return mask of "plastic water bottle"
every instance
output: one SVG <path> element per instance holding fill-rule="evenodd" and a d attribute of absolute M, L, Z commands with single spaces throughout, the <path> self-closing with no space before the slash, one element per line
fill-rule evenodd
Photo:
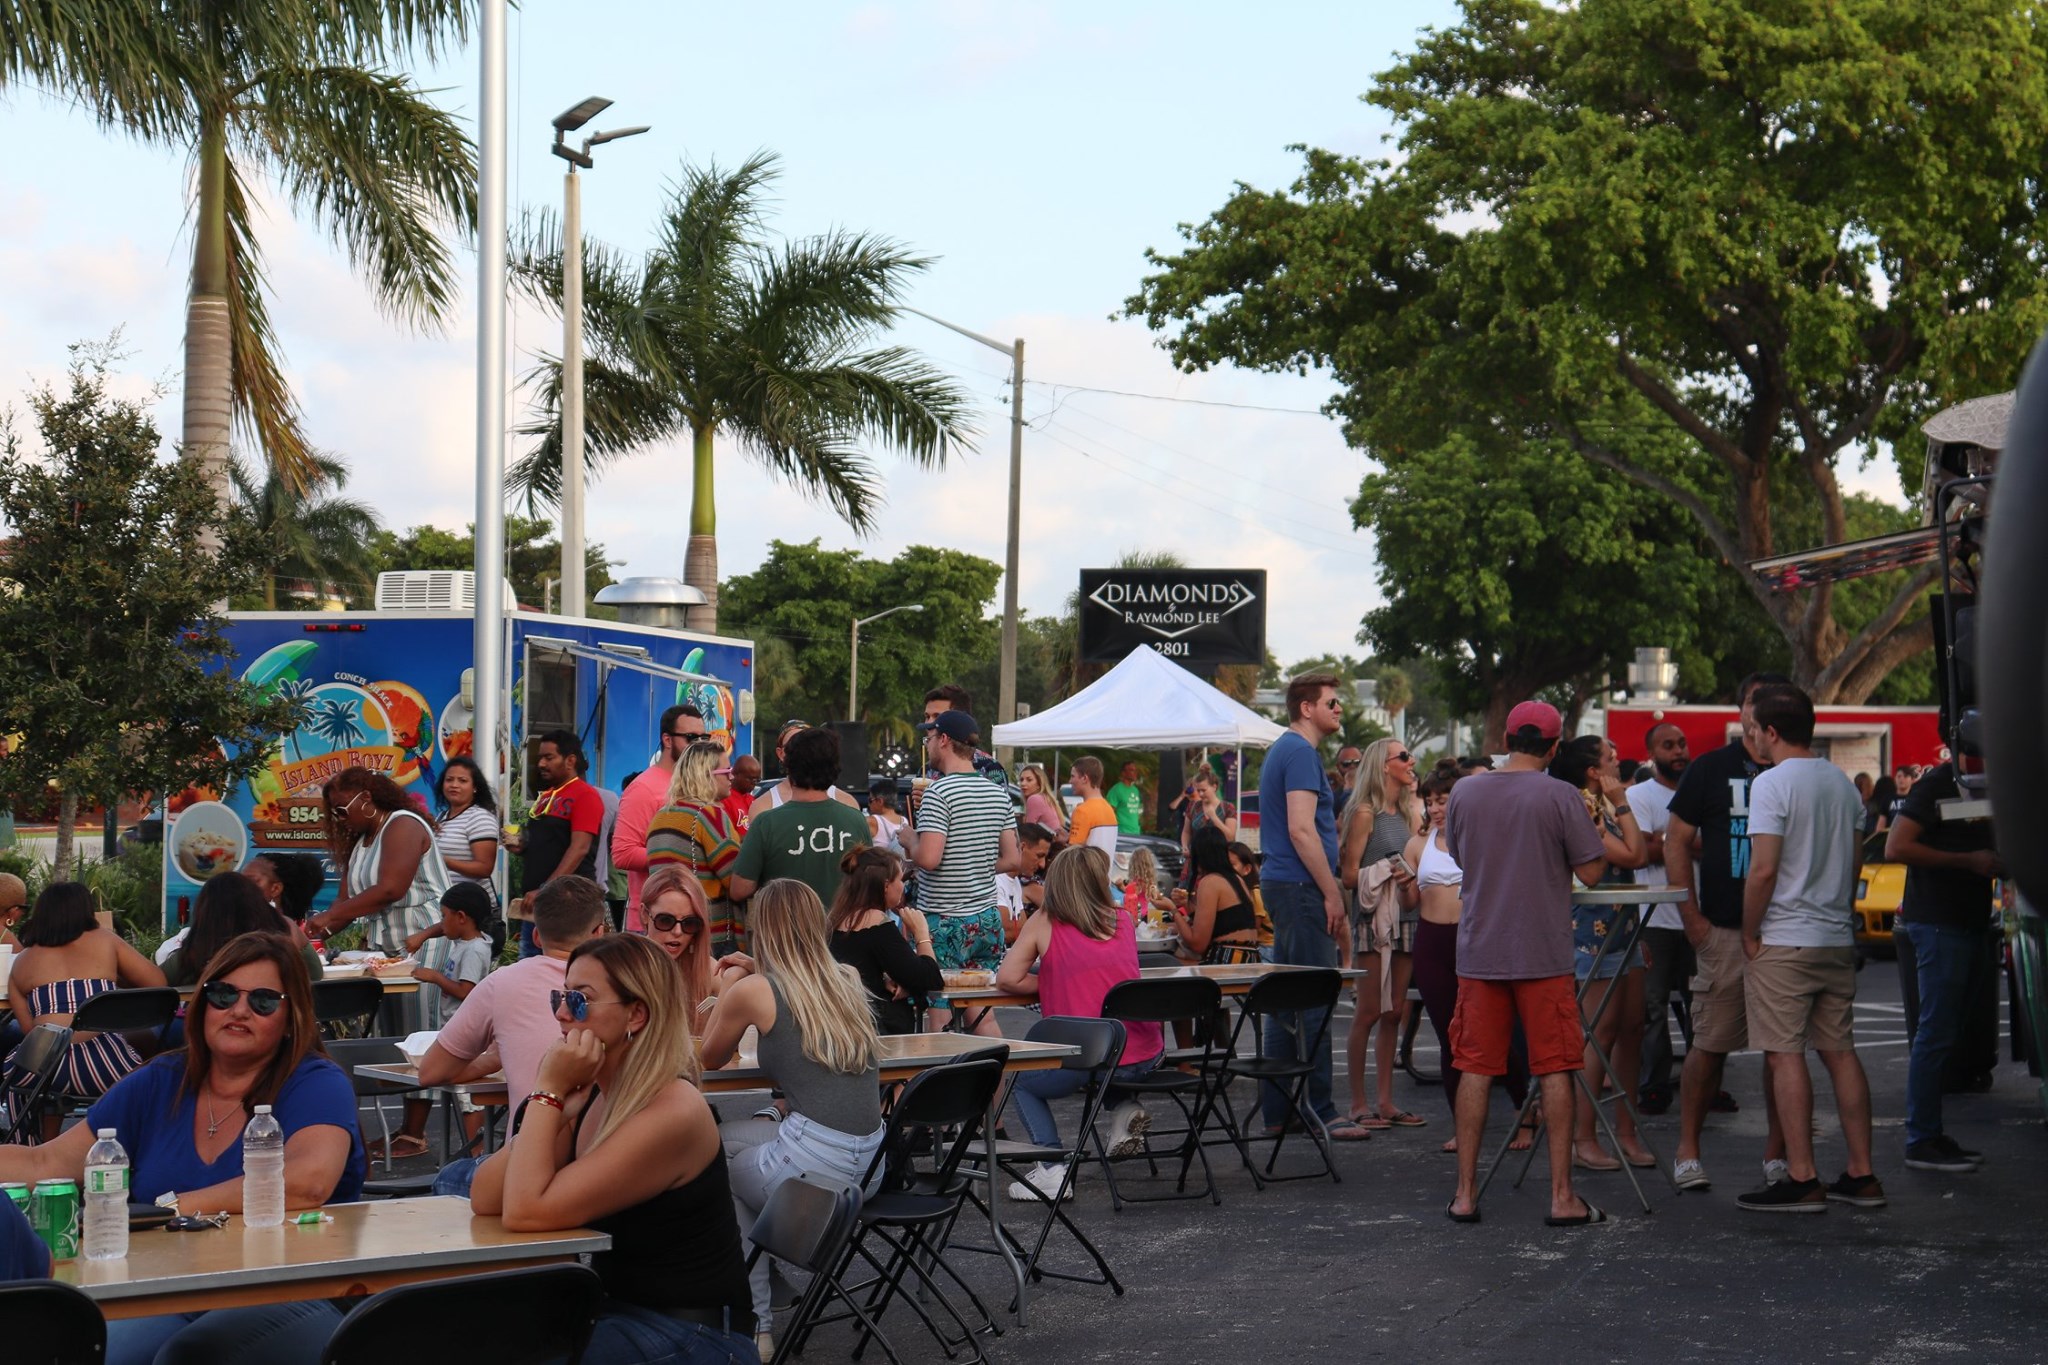
<path fill-rule="evenodd" d="M 130 1161 L 113 1128 L 98 1129 L 97 1140 L 88 1152 L 84 1170 L 83 1227 L 83 1252 L 87 1260 L 118 1260 L 127 1257 L 129 1245 L 128 1194 L 130 1183 Z"/>
<path fill-rule="evenodd" d="M 284 1140 L 281 1128 L 268 1105 L 258 1105 L 243 1134 L 244 1222 L 251 1229 L 282 1226 L 285 1210 L 284 1171 Z"/>

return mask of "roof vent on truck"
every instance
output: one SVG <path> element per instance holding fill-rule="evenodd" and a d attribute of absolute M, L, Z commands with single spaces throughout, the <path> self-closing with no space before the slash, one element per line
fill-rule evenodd
<path fill-rule="evenodd" d="M 474 612 L 476 599 L 474 571 L 453 570 L 408 570 L 379 573 L 376 586 L 375 608 L 380 611 L 437 611 Z M 516 610 L 519 604 L 508 581 L 503 588 L 506 610 Z"/>

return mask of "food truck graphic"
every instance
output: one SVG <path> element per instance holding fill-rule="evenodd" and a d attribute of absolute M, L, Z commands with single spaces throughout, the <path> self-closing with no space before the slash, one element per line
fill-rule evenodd
<path fill-rule="evenodd" d="M 475 755 L 472 614 L 451 600 L 444 608 L 333 612 L 233 612 L 225 633 L 237 652 L 233 667 L 269 696 L 296 702 L 300 724 L 266 743 L 263 763 L 250 778 L 220 793 L 189 789 L 166 802 L 165 926 L 183 923 L 203 881 L 264 851 L 328 854 L 324 787 L 336 774 L 354 765 L 388 776 L 430 813 L 437 807 L 438 778 L 451 758 Z M 614 622 L 514 611 L 507 615 L 507 746 L 502 758 L 511 792 L 497 792 L 500 811 L 532 799 L 531 751 L 540 734 L 567 729 L 583 738 L 591 783 L 617 791 L 658 752 L 658 719 L 670 705 L 692 703 L 703 713 L 710 736 L 737 754 L 753 752 L 753 646 L 747 641 L 625 621 Z M 323 904 L 336 887 L 332 868 Z"/>

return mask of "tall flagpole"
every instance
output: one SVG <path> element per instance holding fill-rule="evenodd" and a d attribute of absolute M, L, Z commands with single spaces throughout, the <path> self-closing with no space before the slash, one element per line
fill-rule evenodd
<path fill-rule="evenodd" d="M 505 473 L 507 92 L 506 0 L 480 0 L 479 222 L 477 293 L 477 424 L 475 529 L 474 706 L 474 755 L 497 792 L 506 793 L 502 763 L 504 751 L 505 631 L 503 486 Z"/>

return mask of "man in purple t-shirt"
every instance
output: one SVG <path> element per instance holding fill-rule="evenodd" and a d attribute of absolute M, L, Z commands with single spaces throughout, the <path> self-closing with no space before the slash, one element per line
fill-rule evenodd
<path fill-rule="evenodd" d="M 1572 1074 L 1583 1066 L 1584 1036 L 1573 979 L 1572 878 L 1592 887 L 1605 872 L 1603 845 L 1576 789 L 1549 776 L 1546 769 L 1561 736 L 1561 718 L 1553 706 L 1530 700 L 1514 707 L 1506 720 L 1508 759 L 1503 768 L 1466 779 L 1454 786 L 1445 816 L 1447 850 L 1464 874 L 1457 947 L 1459 990 L 1451 1030 L 1454 1065 L 1462 1075 L 1455 1103 L 1459 1184 L 1446 1213 L 1456 1222 L 1479 1221 L 1477 1170 L 1493 1078 L 1505 1074 L 1512 1028 L 1519 1019 L 1527 1041 L 1531 1073 L 1539 1079 L 1549 1146 L 1552 1226 L 1572 1227 L 1605 1221 L 1605 1214 L 1576 1196 L 1571 1188 L 1573 1101 Z"/>

